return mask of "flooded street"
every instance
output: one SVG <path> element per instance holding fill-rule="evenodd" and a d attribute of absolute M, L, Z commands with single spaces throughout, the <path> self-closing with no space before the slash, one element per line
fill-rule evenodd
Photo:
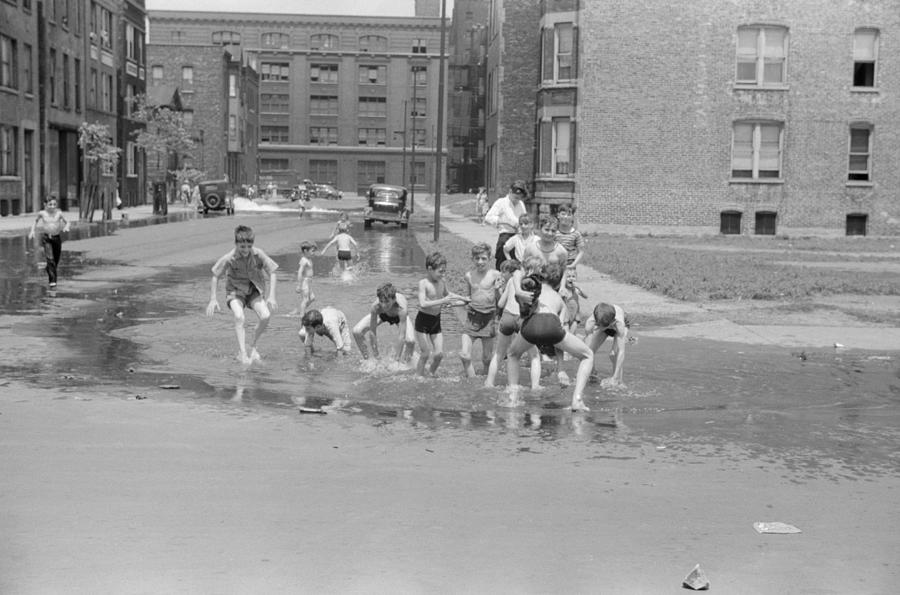
<path fill-rule="evenodd" d="M 894 504 L 900 485 L 900 370 L 897 353 L 840 349 L 805 350 L 686 338 L 643 336 L 638 312 L 621 390 L 587 386 L 588 413 L 570 413 L 571 388 L 558 387 L 554 363 L 545 363 L 541 391 L 525 391 L 523 407 L 504 407 L 503 371 L 496 390 L 482 388 L 483 376 L 465 379 L 458 359 L 460 323 L 454 310 L 444 309 L 445 357 L 436 378 L 423 379 L 388 356 L 398 329 L 381 324 L 378 333 L 383 359 L 338 358 L 326 338 L 316 337 L 316 353 L 307 357 L 300 341 L 296 286 L 299 241 L 327 242 L 336 214 L 241 213 L 231 216 L 189 217 L 163 224 L 118 225 L 64 242 L 58 289 L 50 292 L 33 243 L 19 237 L 0 237 L 0 334 L 0 475 L 0 533 L 0 592 L 37 592 L 595 593 L 673 593 L 694 564 L 702 563 L 715 589 L 727 593 L 891 593 L 900 577 L 900 527 Z M 416 309 L 415 287 L 425 271 L 415 230 L 376 225 L 370 231 L 353 222 L 361 257 L 350 280 L 337 275 L 334 251 L 314 257 L 313 307 L 336 306 L 353 326 L 366 313 L 379 284 L 391 280 Z M 254 228 L 257 245 L 278 262 L 277 309 L 258 347 L 263 359 L 249 368 L 239 365 L 231 313 L 205 317 L 212 263 L 233 246 L 233 229 L 238 222 Z M 759 535 L 751 527 L 756 521 L 783 521 L 800 527 L 799 535 Z M 610 369 L 603 350 L 599 369 Z"/>

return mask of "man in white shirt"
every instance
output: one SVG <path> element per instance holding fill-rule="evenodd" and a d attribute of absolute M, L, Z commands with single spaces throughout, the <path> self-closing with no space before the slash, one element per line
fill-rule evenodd
<path fill-rule="evenodd" d="M 495 251 L 495 267 L 499 270 L 501 263 L 507 259 L 504 250 L 504 245 L 516 233 L 520 216 L 526 213 L 526 208 L 523 201 L 528 195 L 527 184 L 521 180 L 516 180 L 510 185 L 510 189 L 506 196 L 500 198 L 495 201 L 485 216 L 485 222 L 498 228 L 499 233 Z"/>

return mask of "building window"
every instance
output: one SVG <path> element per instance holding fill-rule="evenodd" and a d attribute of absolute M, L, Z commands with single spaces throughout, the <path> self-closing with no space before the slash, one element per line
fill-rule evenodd
<path fill-rule="evenodd" d="M 260 64 L 260 79 L 263 81 L 288 81 L 290 68 L 289 63 L 276 63 L 264 62 Z"/>
<path fill-rule="evenodd" d="M 229 114 L 229 122 L 228 133 L 230 138 L 235 138 L 237 135 L 237 116 L 234 114 Z"/>
<path fill-rule="evenodd" d="M 358 128 L 358 144 L 362 146 L 385 146 L 386 142 L 386 128 Z"/>
<path fill-rule="evenodd" d="M 421 184 L 427 182 L 426 169 L 426 165 L 424 161 L 417 161 L 412 164 L 412 178 L 411 180 L 412 184 Z"/>
<path fill-rule="evenodd" d="M 380 65 L 360 65 L 358 68 L 358 82 L 361 84 L 375 84 L 382 85 L 386 84 L 386 66 Z"/>
<path fill-rule="evenodd" d="M 309 143 L 317 145 L 338 145 L 338 131 L 337 127 L 310 127 L 309 132 Z"/>
<path fill-rule="evenodd" d="M 574 144 L 573 123 L 569 118 L 553 118 L 552 123 L 552 137 L 551 141 L 552 153 L 551 157 L 552 169 L 552 173 L 558 175 L 566 175 L 574 173 L 574 163 L 572 163 L 572 156 Z"/>
<path fill-rule="evenodd" d="M 108 112 L 114 112 L 113 99 L 114 95 L 113 82 L 113 77 L 109 74 L 103 74 L 101 79 L 102 83 L 102 109 Z"/>
<path fill-rule="evenodd" d="M 286 126 L 260 126 L 260 141 L 266 143 L 281 144 L 285 144 L 289 142 L 289 128 Z"/>
<path fill-rule="evenodd" d="M 97 92 L 99 84 L 98 79 L 98 71 L 94 68 L 90 68 L 90 74 L 88 103 L 88 107 L 93 108 L 97 108 Z"/>
<path fill-rule="evenodd" d="M 279 170 L 289 170 L 289 160 L 285 158 L 266 158 L 260 160 L 260 170 L 264 171 Z"/>
<path fill-rule="evenodd" d="M 427 48 L 425 40 L 420 38 L 412 39 L 412 45 L 411 49 L 412 53 L 417 54 L 423 54 L 427 53 Z"/>
<path fill-rule="evenodd" d="M 127 84 L 125 88 L 125 95 L 123 103 L 124 113 L 126 117 L 130 117 L 132 115 L 134 108 L 135 87 L 131 84 Z"/>
<path fill-rule="evenodd" d="M 846 217 L 846 236 L 863 236 L 867 235 L 867 223 L 868 215 L 859 213 L 857 214 L 848 214 Z"/>
<path fill-rule="evenodd" d="M 0 86 L 14 89 L 18 88 L 17 79 L 18 67 L 17 60 L 16 41 L 13 39 L 4 35 L 0 35 Z"/>
<path fill-rule="evenodd" d="M 261 112 L 280 113 L 289 113 L 289 94 L 262 93 L 260 96 L 261 102 Z"/>
<path fill-rule="evenodd" d="M 125 27 L 126 45 L 126 58 L 133 61 L 136 59 L 135 46 L 135 30 L 133 26 L 128 22 Z"/>
<path fill-rule="evenodd" d="M 163 66 L 159 65 L 155 65 L 151 67 L 151 76 L 152 82 L 157 83 L 162 82 L 163 78 L 163 72 L 164 74 Z"/>
<path fill-rule="evenodd" d="M 74 81 L 73 85 L 74 103 L 75 112 L 80 112 L 82 108 L 81 95 L 82 89 L 81 64 L 81 60 L 75 57 L 74 62 Z"/>
<path fill-rule="evenodd" d="M 25 11 L 30 12 L 32 8 L 32 0 L 22 0 L 22 7 Z"/>
<path fill-rule="evenodd" d="M 241 34 L 234 31 L 216 31 L 212 33 L 212 43 L 218 45 L 241 45 Z"/>
<path fill-rule="evenodd" d="M 359 50 L 363 52 L 383 52 L 387 51 L 387 38 L 382 36 L 374 35 L 367 35 L 359 37 Z"/>
<path fill-rule="evenodd" d="M 723 211 L 720 215 L 720 233 L 726 235 L 740 235 L 741 231 L 741 220 L 742 214 L 738 211 Z"/>
<path fill-rule="evenodd" d="M 413 102 L 411 114 L 413 118 L 422 118 L 426 117 L 427 113 L 427 99 L 423 97 L 416 97 L 414 102 Z"/>
<path fill-rule="evenodd" d="M 269 32 L 261 34 L 261 44 L 263 47 L 284 49 L 282 48 L 288 48 L 290 44 L 290 36 L 287 34 L 279 32 Z"/>
<path fill-rule="evenodd" d="M 385 117 L 387 114 L 385 97 L 359 97 L 358 110 L 359 116 L 374 117 Z"/>
<path fill-rule="evenodd" d="M 23 89 L 26 94 L 33 94 L 34 90 L 33 79 L 33 52 L 32 45 L 24 43 L 23 48 L 22 65 Z M 77 83 L 79 74 L 77 70 L 80 60 L 75 59 L 76 69 L 76 81 Z M 76 90 L 76 110 L 79 106 L 78 94 Z"/>
<path fill-rule="evenodd" d="M 329 95 L 312 95 L 310 98 L 310 115 L 338 115 L 338 97 Z"/>
<path fill-rule="evenodd" d="M 183 66 L 181 70 L 181 78 L 182 86 L 186 89 L 192 89 L 194 82 L 194 71 L 192 66 Z"/>
<path fill-rule="evenodd" d="M 310 36 L 310 49 L 315 50 L 335 50 L 339 48 L 339 39 L 337 35 L 327 34 L 315 34 Z"/>
<path fill-rule="evenodd" d="M 853 87 L 871 88 L 875 86 L 877 53 L 878 53 L 878 31 L 874 29 L 862 28 L 854 31 L 853 58 Z"/>
<path fill-rule="evenodd" d="M 423 66 L 412 66 L 410 72 L 410 85 L 421 86 L 426 86 L 428 83 L 428 76 L 427 67 Z"/>
<path fill-rule="evenodd" d="M 384 161 L 359 161 L 357 164 L 357 187 L 364 188 L 372 184 L 385 182 L 386 177 L 385 173 L 386 169 L 386 165 Z"/>
<path fill-rule="evenodd" d="M 0 125 L 0 175 L 10 176 L 14 176 L 18 174 L 17 165 L 17 129 L 11 126 L 5 125 Z"/>
<path fill-rule="evenodd" d="M 181 112 L 183 126 L 187 129 L 193 128 L 194 124 L 194 111 L 189 109 L 188 109 Z"/>
<path fill-rule="evenodd" d="M 853 181 L 871 181 L 872 128 L 866 124 L 856 124 L 851 126 L 850 131 L 850 136 L 848 180 Z"/>
<path fill-rule="evenodd" d="M 229 89 L 228 93 L 229 98 L 237 98 L 237 78 L 236 74 L 229 74 L 229 85 L 228 89 Z"/>
<path fill-rule="evenodd" d="M 781 123 L 767 122 L 740 122 L 734 124 L 733 135 L 732 160 L 732 178 L 765 179 L 781 178 L 782 145 L 783 127 Z"/>
<path fill-rule="evenodd" d="M 113 13 L 105 7 L 100 7 L 100 40 L 102 46 L 108 49 L 112 49 Z"/>
<path fill-rule="evenodd" d="M 760 211 L 755 213 L 755 235 L 776 235 L 776 227 L 777 213 L 773 212 Z"/>
<path fill-rule="evenodd" d="M 126 141 L 126 175 L 131 176 L 136 176 L 136 144 L 132 141 Z"/>
<path fill-rule="evenodd" d="M 310 67 L 310 80 L 314 82 L 325 83 L 338 83 L 338 64 L 312 64 Z"/>
<path fill-rule="evenodd" d="M 62 92 L 63 106 L 66 110 L 70 108 L 70 81 L 69 56 L 65 52 L 62 56 Z"/>
<path fill-rule="evenodd" d="M 333 183 L 338 179 L 337 172 L 337 161 L 333 160 L 309 160 L 309 173 L 310 179 L 323 183 Z"/>
<path fill-rule="evenodd" d="M 49 89 L 49 98 L 51 105 L 57 105 L 57 72 L 58 68 L 57 51 L 51 48 L 49 51 L 49 60 L 48 73 L 49 79 L 48 83 Z"/>
<path fill-rule="evenodd" d="M 422 128 L 414 128 L 412 131 L 412 139 L 413 145 L 417 147 L 421 147 L 425 146 L 427 138 L 426 135 L 426 129 Z"/>
<path fill-rule="evenodd" d="M 544 44 L 543 51 L 543 79 L 551 81 L 568 81 L 576 78 L 575 49 L 575 28 L 573 23 L 558 23 L 551 29 L 545 29 L 543 40 Z"/>
<path fill-rule="evenodd" d="M 760 86 L 781 85 L 786 84 L 786 63 L 788 36 L 786 28 L 780 27 L 748 26 L 738 28 L 736 75 L 736 84 Z"/>

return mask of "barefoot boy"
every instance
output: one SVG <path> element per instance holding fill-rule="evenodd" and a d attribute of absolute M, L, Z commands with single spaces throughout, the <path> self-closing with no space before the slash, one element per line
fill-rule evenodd
<path fill-rule="evenodd" d="M 300 301 L 298 311 L 298 316 L 302 319 L 310 303 L 315 300 L 315 295 L 311 288 L 311 279 L 314 273 L 311 258 L 317 249 L 316 245 L 307 241 L 305 241 L 300 244 L 301 255 L 298 268 L 297 277 L 297 286 L 296 290 L 300 295 Z"/>
<path fill-rule="evenodd" d="M 472 361 L 472 350 L 475 340 L 481 340 L 482 360 L 486 372 L 490 363 L 496 331 L 495 321 L 498 295 L 497 284 L 501 277 L 499 271 L 489 267 L 491 247 L 482 242 L 474 245 L 470 253 L 475 267 L 465 273 L 469 297 L 469 301 L 466 307 L 466 318 L 461 339 L 460 357 L 466 376 L 470 378 L 475 377 L 475 370 Z"/>
<path fill-rule="evenodd" d="M 600 303 L 594 308 L 592 316 L 585 322 L 586 339 L 591 350 L 596 353 L 608 336 L 613 338 L 613 344 L 609 354 L 609 358 L 613 366 L 613 375 L 601 381 L 601 387 L 607 387 L 624 386 L 622 382 L 623 368 L 625 356 L 625 345 L 628 339 L 630 321 L 626 313 L 620 306 L 604 303 Z"/>
<path fill-rule="evenodd" d="M 207 316 L 211 316 L 220 309 L 216 296 L 219 277 L 226 275 L 226 304 L 234 315 L 234 321 L 239 350 L 239 360 L 245 365 L 261 358 L 256 347 L 260 338 L 266 330 L 272 311 L 276 310 L 277 304 L 275 296 L 277 264 L 259 248 L 254 247 L 254 233 L 250 227 L 240 225 L 235 228 L 234 234 L 236 247 L 220 258 L 212 268 L 211 292 L 206 311 Z M 257 315 L 259 320 L 254 335 L 249 356 L 246 349 L 244 308 L 251 308 Z M 267 298 L 262 297 L 268 286 Z M 265 276 L 268 275 L 268 284 Z"/>
<path fill-rule="evenodd" d="M 418 290 L 419 309 L 414 324 L 415 336 L 421 352 L 417 367 L 417 374 L 424 376 L 427 363 L 430 357 L 432 361 L 429 370 L 430 375 L 434 376 L 443 356 L 443 340 L 441 326 L 441 307 L 446 304 L 462 305 L 469 301 L 464 296 L 449 292 L 443 278 L 446 268 L 446 259 L 439 251 L 426 256 L 426 277 L 419 281 Z"/>
<path fill-rule="evenodd" d="M 46 270 L 49 282 L 49 287 L 55 288 L 57 284 L 57 270 L 61 255 L 62 237 L 61 232 L 69 232 L 70 227 L 69 223 L 58 208 L 57 198 L 50 197 L 46 202 L 45 209 L 40 211 L 28 234 L 28 240 L 34 237 L 36 228 L 40 225 L 41 237 L 41 242 L 46 263 Z"/>
<path fill-rule="evenodd" d="M 567 262 L 568 254 L 566 250 L 557 240 L 558 226 L 558 222 L 556 218 L 550 215 L 542 215 L 539 220 L 539 240 L 528 245 L 525 250 L 524 254 L 525 258 L 532 256 L 538 256 L 547 264 L 552 264 L 556 263 L 565 267 Z M 553 289 L 559 289 L 558 285 Z"/>
<path fill-rule="evenodd" d="M 396 360 L 408 362 L 414 350 L 416 339 L 412 320 L 408 315 L 408 303 L 406 297 L 398 292 L 391 282 L 383 284 L 377 288 L 376 293 L 377 298 L 370 308 L 370 312 L 361 319 L 353 329 L 353 335 L 363 359 L 368 359 L 367 337 L 371 338 L 371 349 L 375 358 L 379 357 L 376 329 L 383 322 L 398 326 L 398 333 L 396 349 Z"/>
<path fill-rule="evenodd" d="M 314 309 L 308 310 L 301 320 L 302 327 L 299 333 L 309 354 L 313 353 L 313 340 L 316 335 L 325 336 L 333 342 L 339 355 L 350 353 L 350 332 L 346 317 L 343 312 L 327 305 L 320 310 Z"/>
<path fill-rule="evenodd" d="M 517 234 L 507 240 L 503 248 L 507 259 L 514 259 L 520 262 L 524 261 L 526 248 L 531 244 L 537 242 L 538 238 L 533 232 L 534 225 L 531 216 L 527 214 L 523 214 L 519 218 Z"/>
<path fill-rule="evenodd" d="M 324 254 L 332 244 L 336 244 L 337 252 L 337 260 L 342 272 L 349 270 L 353 255 L 353 250 L 357 250 L 358 244 L 348 232 L 349 227 L 339 226 L 338 233 L 323 247 L 322 252 Z"/>

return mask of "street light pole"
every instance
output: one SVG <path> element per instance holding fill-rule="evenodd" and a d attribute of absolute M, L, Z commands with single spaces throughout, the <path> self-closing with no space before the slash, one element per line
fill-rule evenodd
<path fill-rule="evenodd" d="M 402 139 L 403 137 L 402 158 L 402 173 L 401 177 L 402 183 L 406 184 L 406 157 L 407 135 L 408 101 L 404 99 L 403 104 L 403 115 L 404 113 Z"/>
<path fill-rule="evenodd" d="M 414 211 L 415 195 L 416 173 L 415 151 L 416 145 L 416 117 L 418 113 L 416 108 L 417 104 L 417 87 L 419 66 L 412 66 L 413 90 L 413 104 L 411 112 L 412 118 L 412 135 L 411 151 L 410 198 L 410 211 Z"/>
<path fill-rule="evenodd" d="M 434 242 L 439 241 L 440 225 L 441 191 L 442 179 L 442 160 L 444 123 L 445 65 L 446 25 L 446 0 L 441 0 L 441 30 L 440 43 L 439 66 L 438 109 L 436 155 L 435 162 L 436 171 L 435 176 L 434 221 Z"/>

